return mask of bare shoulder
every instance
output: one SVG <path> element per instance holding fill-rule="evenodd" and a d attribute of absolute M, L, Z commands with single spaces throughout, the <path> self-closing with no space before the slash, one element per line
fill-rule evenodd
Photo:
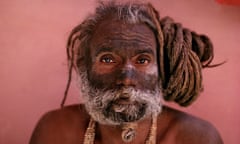
<path fill-rule="evenodd" d="M 223 142 L 218 132 L 214 126 L 210 123 L 202 119 L 198 118 L 186 113 L 167 107 L 164 107 L 163 110 L 162 117 L 166 117 L 164 118 L 167 119 L 168 125 L 167 130 L 170 134 L 171 133 L 169 137 L 167 137 L 175 140 L 173 141 L 179 144 L 223 144 Z"/>
<path fill-rule="evenodd" d="M 32 134 L 32 136 L 30 140 L 30 144 L 49 144 L 56 143 L 60 144 L 65 143 L 70 143 L 74 144 L 77 143 L 81 143 L 84 132 L 88 124 L 89 118 L 89 117 L 85 110 L 83 105 L 71 105 L 73 106 L 68 106 L 61 109 L 54 110 L 46 113 L 42 117 L 37 124 Z"/>

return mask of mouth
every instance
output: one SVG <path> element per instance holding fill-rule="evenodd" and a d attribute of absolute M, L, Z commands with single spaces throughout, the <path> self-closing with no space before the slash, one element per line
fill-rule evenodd
<path fill-rule="evenodd" d="M 126 91 L 125 89 L 120 91 L 116 94 L 113 99 L 110 100 L 106 106 L 103 111 L 104 116 L 107 118 L 112 120 L 113 121 L 121 123 L 124 122 L 133 122 L 139 120 L 144 117 L 145 114 L 148 106 L 147 102 L 140 99 L 137 99 L 137 95 L 128 89 Z"/>
<path fill-rule="evenodd" d="M 126 111 L 129 107 L 134 106 L 138 105 L 137 104 L 136 102 L 133 102 L 128 99 L 121 99 L 123 98 L 119 99 L 113 102 L 112 104 L 112 108 L 115 112 L 119 112 L 120 113 Z"/>
<path fill-rule="evenodd" d="M 122 112 L 127 108 L 130 106 L 134 106 L 133 105 L 137 103 L 135 102 L 133 102 L 130 98 L 131 96 L 127 93 L 121 93 L 118 97 L 117 99 L 113 100 L 111 106 L 112 104 L 112 109 L 116 112 Z"/>
<path fill-rule="evenodd" d="M 103 112 L 105 116 L 115 121 L 120 122 L 132 122 L 138 120 L 144 116 L 146 108 L 146 104 L 137 102 L 138 101 L 133 101 L 129 99 L 121 98 L 120 98 L 111 102 Z"/>

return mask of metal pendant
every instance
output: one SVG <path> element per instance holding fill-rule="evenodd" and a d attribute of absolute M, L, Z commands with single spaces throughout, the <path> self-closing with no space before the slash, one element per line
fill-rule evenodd
<path fill-rule="evenodd" d="M 132 128 L 126 128 L 128 129 L 124 129 L 122 132 L 122 140 L 127 143 L 133 141 L 133 139 L 134 139 L 136 135 L 136 131 Z"/>

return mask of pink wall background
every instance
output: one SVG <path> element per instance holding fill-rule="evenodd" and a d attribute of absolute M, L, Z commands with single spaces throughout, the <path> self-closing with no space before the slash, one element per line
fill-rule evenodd
<path fill-rule="evenodd" d="M 85 1 L 81 0 L 53 0 L 49 1 L 45 0 L 0 0 L 0 90 L 0 144 L 24 144 L 28 142 L 34 127 L 40 117 L 49 110 L 59 108 L 65 87 L 67 78 L 67 69 L 65 51 L 66 40 L 71 29 L 83 19 L 92 9 L 94 5 L 94 0 Z M 196 102 L 191 106 L 187 108 L 180 108 L 174 104 L 170 104 L 179 109 L 186 111 L 209 121 L 216 126 L 223 138 L 226 144 L 240 144 L 240 107 L 239 103 L 240 87 L 240 68 L 239 64 L 240 58 L 240 7 L 226 6 L 221 5 L 212 0 L 154 0 L 154 5 L 160 12 L 161 16 L 169 15 L 175 19 L 175 21 L 180 22 L 186 27 L 190 28 L 198 32 L 207 34 L 212 40 L 215 46 L 215 58 L 214 62 L 217 63 L 228 60 L 226 64 L 220 67 L 204 70 L 204 82 L 205 90 Z M 80 99 L 76 87 L 72 86 L 67 104 L 77 103 L 82 100 Z"/>

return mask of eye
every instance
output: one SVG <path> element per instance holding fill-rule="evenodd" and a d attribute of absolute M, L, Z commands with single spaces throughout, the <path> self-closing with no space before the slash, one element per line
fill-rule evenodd
<path fill-rule="evenodd" d="M 148 64 L 149 62 L 149 60 L 147 59 L 140 59 L 136 62 L 139 64 Z"/>
<path fill-rule="evenodd" d="M 113 63 L 115 63 L 115 58 L 114 60 L 113 56 L 109 55 L 105 55 L 100 58 L 100 62 L 108 64 Z"/>
<path fill-rule="evenodd" d="M 136 64 L 146 65 L 150 63 L 151 62 L 151 58 L 147 56 L 141 56 L 137 58 Z"/>

